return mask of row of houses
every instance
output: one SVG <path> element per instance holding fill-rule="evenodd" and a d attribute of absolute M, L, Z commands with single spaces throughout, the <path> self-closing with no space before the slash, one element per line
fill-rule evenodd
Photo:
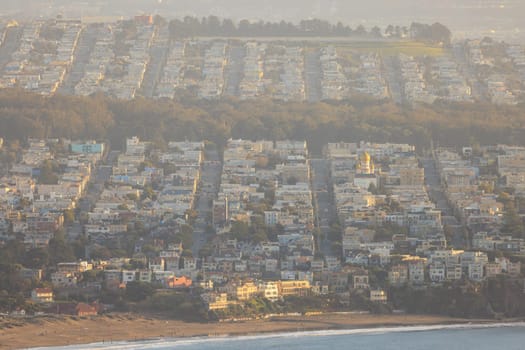
<path fill-rule="evenodd" d="M 156 87 L 155 93 L 155 97 L 160 98 L 173 98 L 175 95 L 176 89 L 183 87 L 185 62 L 185 57 L 186 41 L 174 41 L 170 47 L 167 56 L 166 63 L 164 66 L 161 77 Z"/>
<path fill-rule="evenodd" d="M 338 61 L 338 56 L 336 47 L 332 46 L 322 47 L 320 52 L 321 74 L 321 99 L 338 100 L 342 99 L 348 96 L 348 86 L 347 79 L 344 73 L 341 65 Z"/>
<path fill-rule="evenodd" d="M 466 78 L 459 73 L 458 66 L 449 56 L 444 55 L 433 58 L 430 70 L 430 86 L 433 93 L 441 99 L 449 101 L 464 102 L 472 102 L 471 88 L 466 79 Z"/>
<path fill-rule="evenodd" d="M 360 64 L 358 71 L 357 86 L 353 87 L 357 92 L 372 96 L 377 99 L 385 99 L 389 97 L 387 82 L 384 76 L 382 65 L 382 61 L 380 55 L 376 53 L 360 54 Z"/>
<path fill-rule="evenodd" d="M 150 47 L 157 33 L 153 25 L 139 22 L 135 24 L 137 30 L 133 38 L 128 40 L 124 43 L 115 42 L 120 37 L 119 32 L 126 31 L 123 21 L 118 23 L 101 26 L 91 26 L 86 29 L 94 38 L 95 43 L 92 50 L 88 53 L 89 57 L 85 66 L 84 73 L 81 79 L 74 87 L 75 94 L 87 96 L 97 92 L 103 92 L 124 100 L 133 99 L 142 85 L 147 66 L 150 60 Z M 122 44 L 127 48 L 120 51 L 116 49 L 117 45 L 122 48 Z"/>
<path fill-rule="evenodd" d="M 510 76 L 508 72 L 502 73 L 497 64 L 496 57 L 485 53 L 491 50 L 492 42 L 483 40 L 467 40 L 464 45 L 467 61 L 473 69 L 482 69 L 489 70 L 489 74 L 486 74 L 482 82 L 487 88 L 488 97 L 492 103 L 502 105 L 514 105 L 518 103 L 518 99 L 516 93 L 522 93 L 518 90 L 512 89 L 508 86 L 508 81 L 518 78 L 523 82 L 522 77 Z M 509 46 L 505 51 L 498 54 L 507 54 L 514 64 L 519 74 L 522 64 L 520 60 L 524 53 L 523 48 L 514 46 Z"/>
<path fill-rule="evenodd" d="M 216 99 L 222 96 L 225 83 L 224 72 L 227 60 L 226 57 L 226 51 L 227 45 L 223 42 L 213 42 L 210 48 L 206 49 L 202 71 L 202 79 L 199 83 L 199 90 L 198 95 L 200 98 L 211 99 Z"/>
<path fill-rule="evenodd" d="M 4 87 L 12 87 L 16 86 L 45 95 L 51 95 L 55 93 L 63 81 L 74 60 L 74 54 L 82 28 L 81 24 L 77 21 L 56 20 L 52 21 L 35 20 L 21 29 L 21 35 L 18 48 L 11 54 L 10 61 L 3 68 L 0 85 Z"/>
<path fill-rule="evenodd" d="M 266 80 L 267 90 L 272 98 L 283 100 L 296 100 L 301 101 L 305 99 L 305 83 L 303 75 L 304 67 L 304 52 L 303 48 L 296 46 L 272 45 L 271 52 L 266 53 L 264 69 Z"/>
<path fill-rule="evenodd" d="M 7 176 L 3 178 L 0 194 L 0 201 L 2 208 L 1 216 L 3 224 L 2 240 L 14 239 L 16 235 L 23 235 L 26 247 L 45 247 L 56 232 L 64 226 L 64 213 L 75 209 L 79 200 L 86 192 L 93 170 L 102 157 L 104 150 L 103 145 L 95 142 L 73 142 L 66 140 L 45 140 L 29 139 L 29 147 L 22 152 L 21 161 L 12 166 Z M 63 153 L 57 154 L 50 149 L 62 147 Z"/>
<path fill-rule="evenodd" d="M 494 277 L 504 274 L 516 278 L 521 275 L 521 266 L 520 262 L 512 262 L 507 258 L 496 258 L 490 263 L 486 253 L 478 251 L 446 250 L 437 250 L 428 253 L 426 257 L 420 257 L 408 256 L 404 257 L 400 263 L 391 266 L 388 273 L 388 280 L 391 285 L 398 286 L 409 284 L 416 285 L 422 285 L 426 283 L 441 283 L 446 281 L 451 282 L 463 280 L 469 280 L 475 282 L 480 282 L 488 278 Z"/>
<path fill-rule="evenodd" d="M 264 60 L 263 62 L 264 54 L 267 46 L 265 43 L 249 42 L 244 45 L 245 50 L 245 54 L 243 58 L 243 64 L 242 79 L 239 84 L 239 94 L 242 99 L 251 99 L 263 95 L 265 91 L 263 79 L 264 75 Z"/>
<path fill-rule="evenodd" d="M 126 232 L 128 228 L 127 222 L 131 219 L 140 221 L 149 225 L 162 226 L 163 222 L 170 222 L 174 220 L 179 224 L 184 224 L 189 220 L 188 213 L 194 207 L 195 197 L 200 179 L 200 168 L 203 158 L 203 144 L 199 142 L 170 142 L 166 151 L 155 150 L 151 143 L 142 141 L 137 137 L 127 138 L 126 145 L 126 151 L 118 156 L 115 164 L 110 167 L 111 175 L 91 211 L 87 213 L 88 221 L 84 226 L 84 231 L 92 238 L 102 243 L 120 233 Z M 158 161 L 157 165 L 145 166 L 147 159 L 152 154 Z M 156 184 L 156 189 L 152 190 L 152 183 Z"/>

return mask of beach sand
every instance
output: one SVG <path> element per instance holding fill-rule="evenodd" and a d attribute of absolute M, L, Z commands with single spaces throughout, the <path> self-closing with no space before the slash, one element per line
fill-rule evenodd
<path fill-rule="evenodd" d="M 488 320 L 470 320 L 438 316 L 416 315 L 404 315 L 340 314 L 336 313 L 307 316 L 289 316 L 275 317 L 263 320 L 253 320 L 237 322 L 193 323 L 131 314 L 118 313 L 106 315 L 80 318 L 65 316 L 41 317 L 28 320 L 5 319 L 0 321 L 0 349 L 16 349 L 43 346 L 52 346 L 128 340 L 138 340 L 162 337 L 183 337 L 254 334 L 259 333 L 316 330 L 362 328 L 385 326 L 401 326 L 447 324 L 474 322 L 483 322 Z M 9 323 L 11 328 L 6 327 Z"/>

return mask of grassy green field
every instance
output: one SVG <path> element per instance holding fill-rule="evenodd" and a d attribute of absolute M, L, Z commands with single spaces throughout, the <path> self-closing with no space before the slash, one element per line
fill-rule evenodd
<path fill-rule="evenodd" d="M 401 53 L 412 56 L 438 56 L 443 55 L 444 51 L 443 48 L 431 46 L 424 43 L 411 41 L 387 42 L 371 42 L 364 41 L 362 42 L 357 42 L 339 43 L 336 45 L 338 53 L 341 57 L 351 56 L 356 53 L 376 51 L 384 57 L 397 55 Z"/>

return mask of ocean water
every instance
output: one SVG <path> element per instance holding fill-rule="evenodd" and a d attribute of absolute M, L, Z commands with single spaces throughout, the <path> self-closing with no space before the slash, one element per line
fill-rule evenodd
<path fill-rule="evenodd" d="M 164 339 L 134 342 L 114 342 L 110 344 L 93 344 L 59 347 L 37 348 L 48 350 L 85 350 L 89 349 L 120 350 L 147 350 L 151 349 L 160 350 L 176 349 L 189 350 L 275 350 L 279 349 L 288 350 L 322 350 L 327 349 L 334 350 L 338 349 L 395 350 L 399 349 L 408 350 L 466 350 L 470 349 L 481 350 L 521 350 L 525 349 L 525 323 L 513 324 L 467 325 L 419 326 L 345 330 L 300 332 L 268 334 L 249 336 L 206 338 Z"/>

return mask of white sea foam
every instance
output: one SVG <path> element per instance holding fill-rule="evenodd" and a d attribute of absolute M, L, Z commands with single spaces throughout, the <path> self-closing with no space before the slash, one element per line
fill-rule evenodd
<path fill-rule="evenodd" d="M 99 349 L 108 350 L 131 350 L 176 348 L 201 344 L 218 343 L 227 342 L 252 341 L 266 339 L 287 338 L 324 337 L 350 335 L 369 335 L 390 333 L 415 332 L 427 332 L 441 330 L 458 330 L 481 329 L 508 327 L 521 327 L 525 328 L 525 322 L 515 322 L 511 323 L 471 323 L 440 325 L 401 326 L 330 330 L 304 331 L 274 333 L 269 333 L 250 335 L 230 336 L 226 335 L 210 337 L 172 338 L 166 338 L 140 341 L 103 343 L 96 343 L 81 345 L 75 345 L 56 347 L 45 347 L 33 348 L 30 350 L 84 350 L 91 349 L 95 350 Z"/>

